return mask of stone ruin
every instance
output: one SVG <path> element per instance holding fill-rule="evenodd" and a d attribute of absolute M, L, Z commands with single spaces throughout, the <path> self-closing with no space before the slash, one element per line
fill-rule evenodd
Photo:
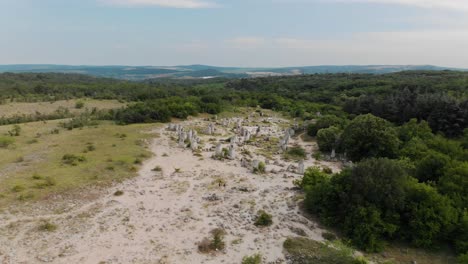
<path fill-rule="evenodd" d="M 231 144 L 228 150 L 228 157 L 231 161 L 232 160 L 236 159 L 236 155 L 235 146 Z"/>
<path fill-rule="evenodd" d="M 305 161 L 301 160 L 298 165 L 297 169 L 297 173 L 301 175 L 303 175 L 305 172 L 305 167 L 304 162 Z"/>
<path fill-rule="evenodd" d="M 215 132 L 215 127 L 213 123 L 210 123 L 207 128 L 206 133 L 208 135 L 213 135 Z"/>

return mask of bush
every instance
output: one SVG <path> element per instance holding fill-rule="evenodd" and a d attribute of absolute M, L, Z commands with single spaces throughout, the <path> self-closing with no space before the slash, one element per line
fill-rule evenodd
<path fill-rule="evenodd" d="M 272 217 L 273 216 L 269 214 L 262 210 L 261 209 L 258 213 L 256 220 L 254 224 L 256 225 L 254 226 L 269 226 L 273 224 Z"/>
<path fill-rule="evenodd" d="M 259 174 L 265 173 L 266 169 L 266 164 L 263 162 L 259 162 L 258 167 L 256 168 L 254 168 L 253 172 L 256 173 L 261 173 Z"/>
<path fill-rule="evenodd" d="M 124 192 L 120 190 L 116 190 L 118 191 L 114 192 L 114 196 L 121 196 L 125 193 Z"/>
<path fill-rule="evenodd" d="M 153 170 L 151 171 L 160 172 L 162 171 L 162 167 L 160 166 L 156 166 L 156 167 L 152 169 Z"/>
<path fill-rule="evenodd" d="M 75 108 L 78 109 L 82 109 L 84 106 L 85 105 L 83 101 L 77 101 L 75 104 Z"/>
<path fill-rule="evenodd" d="M 306 158 L 306 152 L 303 148 L 299 147 L 293 147 L 287 151 L 286 156 L 296 159 L 302 159 Z"/>
<path fill-rule="evenodd" d="M 9 135 L 12 136 L 20 136 L 21 130 L 22 130 L 20 126 L 18 125 L 14 125 L 12 130 L 8 131 Z"/>
<path fill-rule="evenodd" d="M 261 254 L 257 254 L 259 253 L 256 254 L 251 256 L 247 256 L 243 257 L 242 262 L 242 264 L 261 264 L 262 262 L 262 258 Z"/>
<path fill-rule="evenodd" d="M 336 240 L 337 238 L 335 234 L 328 232 L 326 232 L 322 234 L 322 237 L 327 240 L 330 241 Z"/>
<path fill-rule="evenodd" d="M 83 156 L 79 156 L 72 154 L 65 154 L 62 158 L 62 162 L 65 164 L 74 166 L 78 165 L 79 162 L 85 162 L 86 160 L 87 159 Z"/>
<path fill-rule="evenodd" d="M 58 228 L 57 225 L 54 224 L 47 221 L 45 221 L 40 225 L 39 225 L 38 229 L 41 231 L 49 232 L 53 232 L 54 231 Z"/>
<path fill-rule="evenodd" d="M 217 251 L 222 250 L 225 248 L 225 244 L 224 239 L 225 232 L 223 229 L 217 228 L 211 231 L 212 238 L 211 239 L 207 238 L 205 238 L 200 242 L 198 244 L 198 250 L 203 253 L 208 253 L 212 251 Z"/>
<path fill-rule="evenodd" d="M 330 179 L 330 176 L 323 172 L 321 170 L 319 167 L 311 167 L 307 168 L 302 179 L 303 180 L 296 181 L 294 182 L 296 186 L 297 186 L 303 189 L 307 189 L 309 187 L 313 187 L 321 183 Z"/>

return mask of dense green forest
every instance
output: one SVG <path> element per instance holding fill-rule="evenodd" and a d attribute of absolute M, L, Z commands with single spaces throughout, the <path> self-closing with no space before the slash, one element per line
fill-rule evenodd
<path fill-rule="evenodd" d="M 381 75 L 361 74 L 326 74 L 227 80 L 220 79 L 168 82 L 132 82 L 65 74 L 0 74 L 0 101 L 35 102 L 87 97 L 97 99 L 116 99 L 128 102 L 128 106 L 119 110 L 89 112 L 71 121 L 71 128 L 79 126 L 91 119 L 110 119 L 122 124 L 162 121 L 167 123 L 172 117 L 183 118 L 200 113 L 216 114 L 233 107 L 252 106 L 284 112 L 303 121 L 310 136 L 315 137 L 324 157 L 333 152 L 340 158 L 353 163 L 337 175 L 327 174 L 316 168 L 308 169 L 302 181 L 297 184 L 306 192 L 306 208 L 320 217 L 324 224 L 336 227 L 355 245 L 367 251 L 380 251 L 390 241 L 408 242 L 420 247 L 432 248 L 447 244 L 452 246 L 462 261 L 468 257 L 468 73 L 445 71 L 415 71 Z M 30 121 L 35 117 L 13 118 L 0 117 L 2 124 Z M 45 119 L 58 116 L 40 116 Z"/>

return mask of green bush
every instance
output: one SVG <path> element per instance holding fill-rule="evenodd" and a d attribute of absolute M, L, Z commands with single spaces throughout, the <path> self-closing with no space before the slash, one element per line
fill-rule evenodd
<path fill-rule="evenodd" d="M 38 229 L 41 231 L 49 232 L 53 232 L 53 231 L 57 230 L 58 226 L 48 221 L 44 221 L 41 225 L 39 225 Z"/>
<path fill-rule="evenodd" d="M 269 214 L 262 210 L 260 210 L 257 215 L 257 216 L 256 220 L 254 224 L 257 226 L 269 226 L 273 224 L 272 217 L 273 216 Z"/>
<path fill-rule="evenodd" d="M 62 162 L 65 164 L 74 166 L 78 165 L 79 162 L 85 162 L 86 160 L 87 159 L 83 156 L 79 156 L 72 154 L 65 154 L 62 158 Z"/>
<path fill-rule="evenodd" d="M 78 109 L 82 109 L 84 106 L 85 105 L 83 101 L 77 101 L 75 104 L 75 108 Z"/>
<path fill-rule="evenodd" d="M 302 159 L 306 158 L 306 152 L 303 148 L 299 147 L 292 147 L 287 151 L 286 156 L 291 158 L 298 159 Z"/>
<path fill-rule="evenodd" d="M 254 254 L 256 255 L 248 256 L 243 257 L 242 262 L 242 264 L 261 264 L 262 262 L 262 258 L 261 254 Z"/>

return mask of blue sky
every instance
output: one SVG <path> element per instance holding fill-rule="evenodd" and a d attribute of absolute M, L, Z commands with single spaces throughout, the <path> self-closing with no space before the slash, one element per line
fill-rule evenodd
<path fill-rule="evenodd" d="M 206 64 L 224 66 L 243 66 L 258 67 L 315 65 L 374 64 L 428 64 L 468 68 L 468 0 L 209 0 L 0 0 L 0 64 L 38 64 L 111 65 L 161 65 Z"/>

